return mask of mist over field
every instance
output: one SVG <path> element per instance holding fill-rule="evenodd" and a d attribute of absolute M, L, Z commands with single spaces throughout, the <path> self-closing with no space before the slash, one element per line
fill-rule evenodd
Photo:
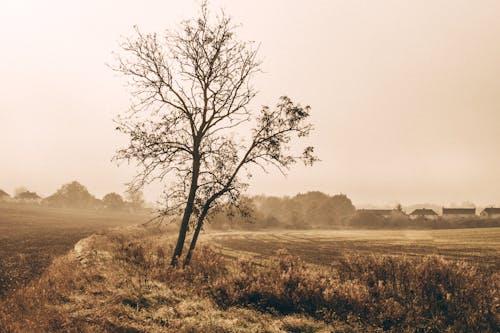
<path fill-rule="evenodd" d="M 493 1 L 388 2 L 330 1 L 228 1 L 222 0 L 117 2 L 48 0 L 6 1 L 0 11 L 0 39 L 5 46 L 0 59 L 0 146 L 3 158 L 0 167 L 0 333 L 90 332 L 500 332 L 500 118 L 500 19 L 500 3 Z"/>

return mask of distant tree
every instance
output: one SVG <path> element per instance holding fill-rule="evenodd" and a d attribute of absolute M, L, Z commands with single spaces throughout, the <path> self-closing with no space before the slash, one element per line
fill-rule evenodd
<path fill-rule="evenodd" d="M 351 215 L 355 212 L 355 208 L 349 198 L 343 194 L 339 194 L 332 196 L 326 194 L 318 191 L 312 191 L 304 194 L 300 194 L 292 198 L 289 202 L 290 207 L 296 207 L 293 209 L 302 209 L 303 223 L 324 226 L 326 227 L 336 225 L 340 225 L 344 217 Z M 293 208 L 288 208 L 287 211 L 291 212 Z"/>
<path fill-rule="evenodd" d="M 144 204 L 144 196 L 142 191 L 138 190 L 128 190 L 125 194 L 126 201 L 129 206 L 133 209 L 139 209 L 143 208 Z"/>
<path fill-rule="evenodd" d="M 74 180 L 73 182 L 65 184 L 58 190 L 52 195 L 44 199 L 42 203 L 52 206 L 57 207 L 80 208 L 95 208 L 98 204 L 98 200 L 94 196 L 90 194 L 86 187 Z"/>
<path fill-rule="evenodd" d="M 329 203 L 330 196 L 324 193 L 317 191 L 311 191 L 304 194 L 299 194 L 289 200 L 291 205 L 297 207 L 301 207 L 303 214 L 304 218 L 312 223 L 317 226 L 319 225 L 324 226 L 333 224 L 334 216 L 334 207 Z"/>
<path fill-rule="evenodd" d="M 28 202 L 37 201 L 41 199 L 41 197 L 35 192 L 25 191 L 17 194 L 16 193 L 15 199 L 21 201 Z"/>
<path fill-rule="evenodd" d="M 257 196 L 253 198 L 257 211 L 266 216 L 271 216 L 279 221 L 280 226 L 299 228 L 324 227 L 343 225 L 349 215 L 355 214 L 355 208 L 349 198 L 343 194 L 339 194 L 331 196 L 319 191 L 312 191 L 299 194 L 293 197 L 282 197 L 284 198 L 261 196 Z"/>
<path fill-rule="evenodd" d="M 129 77 L 136 101 L 127 116 L 117 119 L 118 125 L 117 129 L 129 136 L 131 145 L 117 152 L 116 159 L 136 161 L 141 169 L 138 175 L 130 184 L 132 189 L 137 189 L 155 180 L 163 180 L 168 176 L 175 175 L 174 180 L 165 190 L 165 205 L 162 210 L 162 215 L 177 213 L 182 215 L 178 237 L 170 265 L 177 265 L 178 259 L 182 254 L 190 222 L 195 229 L 184 265 L 188 263 L 209 210 L 224 203 L 236 204 L 239 200 L 241 193 L 249 185 L 240 177 L 241 173 L 251 176 L 250 165 L 265 168 L 273 166 L 285 173 L 291 165 L 300 160 L 311 165 L 315 160 L 312 147 L 308 147 L 297 153 L 292 152 L 290 144 L 294 138 L 307 136 L 312 128 L 307 122 L 311 108 L 294 103 L 289 97 L 281 97 L 275 109 L 264 107 L 257 113 L 250 111 L 249 104 L 257 93 L 251 83 L 252 76 L 260 70 L 260 63 L 257 59 L 257 51 L 252 43 L 239 41 L 234 34 L 235 27 L 228 16 L 222 13 L 214 19 L 209 15 L 207 2 L 203 1 L 199 18 L 183 22 L 179 31 L 171 31 L 160 37 L 155 34 L 143 34 L 136 28 L 136 37 L 125 40 L 122 46 L 122 54 L 118 55 L 115 70 Z M 254 123 L 253 128 L 245 141 L 239 139 L 232 131 L 242 132 L 240 125 L 247 122 Z"/>
<path fill-rule="evenodd" d="M 288 219 L 289 215 L 287 209 L 286 211 L 285 203 L 289 198 L 282 198 L 271 196 L 265 196 L 261 195 L 252 198 L 252 199 L 256 206 L 257 211 L 258 211 L 265 216 L 273 217 L 272 223 L 276 226 L 284 222 Z"/>
<path fill-rule="evenodd" d="M 207 215 L 206 220 L 209 221 L 211 226 L 217 229 L 253 229 L 257 223 L 261 222 L 262 216 L 260 216 L 256 209 L 252 199 L 243 195 L 238 204 L 238 207 L 228 204 L 217 206 L 210 210 L 209 214 Z M 262 227 L 262 223 L 258 226 Z"/>
<path fill-rule="evenodd" d="M 350 199 L 344 194 L 337 194 L 330 198 L 331 202 L 332 208 L 334 212 L 335 222 L 338 223 L 345 217 L 349 216 L 355 213 L 356 210 Z"/>
<path fill-rule="evenodd" d="M 106 208 L 116 210 L 124 209 L 125 203 L 122 197 L 118 194 L 114 192 L 106 194 L 103 198 L 102 201 L 105 207 Z"/>

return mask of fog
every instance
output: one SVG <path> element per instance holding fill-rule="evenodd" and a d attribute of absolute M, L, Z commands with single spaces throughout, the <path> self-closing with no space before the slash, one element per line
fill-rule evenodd
<path fill-rule="evenodd" d="M 357 204 L 369 203 L 383 205 L 399 202 L 404 204 L 422 202 L 445 203 L 472 201 L 479 205 L 500 204 L 500 42 L 500 1 L 443 1 L 429 2 L 399 1 L 370 2 L 357 1 L 211 1 L 213 7 L 223 6 L 242 26 L 239 31 L 240 38 L 259 42 L 264 72 L 254 79 L 260 92 L 253 106 L 272 105 L 284 94 L 312 106 L 315 129 L 310 140 L 322 161 L 312 168 L 296 167 L 285 179 L 277 172 L 266 174 L 257 172 L 250 188 L 250 194 L 281 195 L 316 190 L 332 194 L 345 193 Z M 110 161 L 115 151 L 128 142 L 114 130 L 113 117 L 129 109 L 130 97 L 124 80 L 106 67 L 122 36 L 132 34 L 134 24 L 147 32 L 161 31 L 197 14 L 198 1 L 112 1 L 82 0 L 14 1 L 6 0 L 0 10 L 0 92 L 0 147 L 2 154 L 0 169 L 0 188 L 11 193 L 20 185 L 47 196 L 68 181 L 77 180 L 98 196 L 112 191 L 123 192 L 135 170 L 133 165 L 118 165 Z M 152 202 L 160 192 L 158 184 L 145 189 L 145 197 Z"/>

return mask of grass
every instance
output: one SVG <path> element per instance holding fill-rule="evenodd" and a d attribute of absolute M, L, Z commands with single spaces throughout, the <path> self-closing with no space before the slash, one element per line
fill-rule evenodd
<path fill-rule="evenodd" d="M 5 203 L 0 202 L 0 299 L 13 290 L 28 283 L 39 276 L 50 264 L 54 258 L 67 252 L 81 239 L 95 233 L 104 232 L 107 228 L 134 224 L 145 221 L 147 217 L 143 214 L 118 213 L 103 211 L 92 211 L 48 208 L 36 205 Z"/>

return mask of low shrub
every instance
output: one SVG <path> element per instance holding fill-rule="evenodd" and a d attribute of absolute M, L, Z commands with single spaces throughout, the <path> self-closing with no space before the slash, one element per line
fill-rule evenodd
<path fill-rule="evenodd" d="M 300 313 L 324 320 L 338 319 L 347 320 L 356 318 L 368 325 L 375 325 L 386 330 L 393 329 L 419 329 L 424 332 L 441 332 L 447 330 L 458 332 L 496 332 L 499 327 L 499 273 L 489 275 L 470 264 L 448 261 L 438 257 L 429 257 L 419 260 L 390 256 L 374 257 L 352 256 L 344 259 L 336 272 L 324 268 L 312 267 L 281 251 L 266 267 L 259 267 L 250 261 L 239 261 L 232 275 L 222 276 L 214 281 L 210 289 L 211 297 L 222 307 L 241 305 L 251 306 L 262 311 L 272 311 L 285 314 Z"/>

